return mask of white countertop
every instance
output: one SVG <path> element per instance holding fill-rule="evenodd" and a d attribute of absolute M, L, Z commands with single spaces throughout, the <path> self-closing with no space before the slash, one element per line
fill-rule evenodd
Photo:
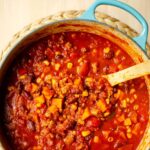
<path fill-rule="evenodd" d="M 5 47 L 15 33 L 22 29 L 23 27 L 36 20 L 49 15 L 54 14 L 57 12 L 61 11 L 72 10 L 81 10 L 86 9 L 91 5 L 94 0 L 0 0 L 0 51 L 5 48 Z M 127 13 L 117 8 L 113 8 L 109 6 L 100 6 L 102 7 L 98 8 L 99 10 L 121 20 L 135 29 L 135 30 L 140 31 L 140 26 L 138 22 L 132 17 Z M 146 19 L 150 27 L 150 10 L 149 8 L 150 4 L 150 0 L 120 0 L 130 5 L 137 9 Z M 149 36 L 149 44 L 150 42 L 150 34 Z"/>

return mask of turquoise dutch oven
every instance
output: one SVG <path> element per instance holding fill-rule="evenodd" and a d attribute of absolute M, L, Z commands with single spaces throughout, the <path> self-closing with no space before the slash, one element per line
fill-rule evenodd
<path fill-rule="evenodd" d="M 51 23 L 46 23 L 48 24 L 41 25 L 36 29 L 27 34 L 17 41 L 8 49 L 6 53 L 3 57 L 0 63 L 0 88 L 2 88 L 1 84 L 4 78 L 6 72 L 9 66 L 14 59 L 23 49 L 25 47 L 31 43 L 36 41 L 43 37 L 44 37 L 50 34 L 68 31 L 80 31 L 92 33 L 96 34 L 105 38 L 120 46 L 122 49 L 128 53 L 135 63 L 139 63 L 147 60 L 149 58 L 146 54 L 146 43 L 148 35 L 148 25 L 146 21 L 139 12 L 138 12 L 133 8 L 126 4 L 117 0 L 96 0 L 90 7 L 88 10 L 83 13 L 80 17 L 75 19 L 63 20 Z M 109 5 L 117 7 L 122 9 L 128 12 L 132 15 L 139 21 L 142 26 L 142 31 L 139 36 L 135 37 L 136 38 L 131 38 L 119 31 L 114 28 L 102 23 L 97 21 L 95 17 L 95 9 L 101 5 Z M 139 150 L 146 150 L 150 149 L 150 118 L 149 116 L 149 121 L 143 137 L 137 148 Z M 3 150 L 7 149 L 11 149 L 9 146 L 9 141 L 6 140 L 1 126 L 0 137 L 0 149 Z M 146 82 L 149 94 L 150 95 L 150 80 L 147 75 L 146 77 L 145 75 L 145 82 Z M 3 116 L 1 112 L 0 114 L 1 119 Z M 150 96 L 149 97 L 149 105 L 150 103 Z M 1 107 L 3 107 L 2 104 Z M 150 113 L 150 108 L 149 111 Z"/>

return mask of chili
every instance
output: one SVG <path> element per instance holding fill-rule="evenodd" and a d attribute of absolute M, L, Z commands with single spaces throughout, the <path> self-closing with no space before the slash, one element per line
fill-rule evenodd
<path fill-rule="evenodd" d="M 130 56 L 122 49 L 111 41 L 97 35 L 83 32 L 66 32 L 51 35 L 40 40 L 25 48 L 24 52 L 18 57 L 10 68 L 6 78 L 7 83 L 5 93 L 5 110 L 4 125 L 13 148 L 19 150 L 78 150 L 83 149 L 100 150 L 132 150 L 136 149 L 145 131 L 148 120 L 148 93 L 144 78 L 140 78 L 123 83 L 112 88 L 102 75 L 112 73 L 126 68 L 135 64 Z"/>

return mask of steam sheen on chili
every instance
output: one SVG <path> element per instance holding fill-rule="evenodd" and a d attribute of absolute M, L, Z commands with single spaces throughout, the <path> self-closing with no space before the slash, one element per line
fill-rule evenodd
<path fill-rule="evenodd" d="M 119 47 L 110 41 L 97 35 L 81 32 L 65 32 L 51 35 L 36 42 L 31 45 L 17 58 L 10 69 L 6 79 L 8 82 L 5 93 L 5 115 L 4 124 L 13 149 L 20 150 L 93 150 L 132 150 L 136 149 L 144 133 L 148 119 L 148 94 L 144 78 L 140 78 L 123 83 L 112 88 L 102 75 L 112 73 L 126 68 L 135 64 L 127 53 Z"/>

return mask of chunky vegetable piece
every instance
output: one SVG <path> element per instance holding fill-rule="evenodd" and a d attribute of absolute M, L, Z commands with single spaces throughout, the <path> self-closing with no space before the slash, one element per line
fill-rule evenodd
<path fill-rule="evenodd" d="M 119 47 L 110 41 L 99 36 L 92 34 L 80 32 L 65 32 L 51 35 L 34 43 L 28 48 L 26 48 L 24 53 L 19 56 L 10 68 L 6 78 L 7 83 L 4 84 L 5 90 L 5 108 L 4 112 L 5 116 L 3 121 L 6 132 L 13 149 L 22 150 L 99 150 L 135 150 L 137 147 L 144 133 L 148 119 L 148 93 L 144 79 L 140 78 L 112 87 L 109 84 L 102 76 L 128 67 L 134 65 L 132 59 Z"/>

